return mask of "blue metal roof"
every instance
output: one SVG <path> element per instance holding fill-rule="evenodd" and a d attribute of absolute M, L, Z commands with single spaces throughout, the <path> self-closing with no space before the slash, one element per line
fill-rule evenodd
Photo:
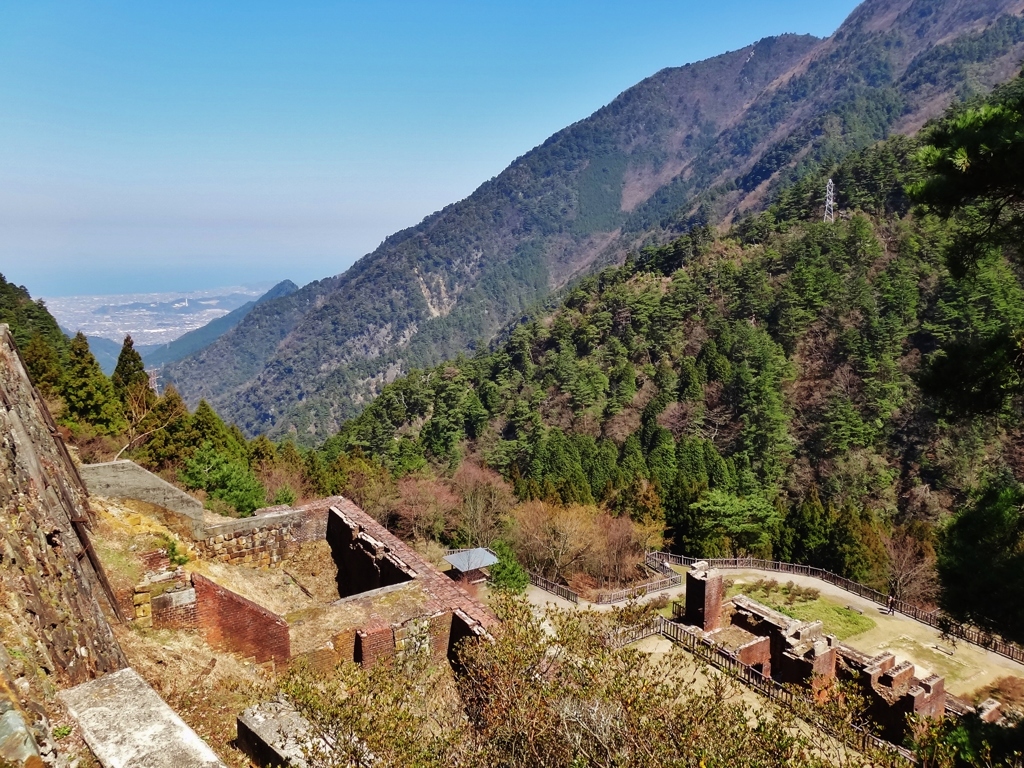
<path fill-rule="evenodd" d="M 444 560 L 450 564 L 455 569 L 463 573 L 485 567 L 493 565 L 499 562 L 499 558 L 490 550 L 486 548 L 476 548 L 450 554 L 444 557 Z"/>

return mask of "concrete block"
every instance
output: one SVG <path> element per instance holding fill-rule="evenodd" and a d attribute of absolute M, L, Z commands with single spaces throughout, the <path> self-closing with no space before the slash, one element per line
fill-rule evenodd
<path fill-rule="evenodd" d="M 289 766 L 293 768 L 305 768 L 307 764 L 303 758 L 302 747 L 308 737 L 309 725 L 289 704 L 278 701 L 272 701 L 251 708 L 243 712 L 237 719 L 237 744 L 256 765 L 263 767 Z"/>
<path fill-rule="evenodd" d="M 195 589 L 190 587 L 186 589 L 166 592 L 152 600 L 152 608 L 158 611 L 167 610 L 193 604 L 196 602 L 196 596 Z"/>
<path fill-rule="evenodd" d="M 59 696 L 78 725 L 86 742 L 104 768 L 226 768 L 213 751 L 160 697 L 133 669 L 127 668 L 61 692 Z"/>

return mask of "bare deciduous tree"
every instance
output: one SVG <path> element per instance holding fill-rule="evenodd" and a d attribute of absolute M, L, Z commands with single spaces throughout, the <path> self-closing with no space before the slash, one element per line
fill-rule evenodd
<path fill-rule="evenodd" d="M 936 556 L 931 544 L 914 536 L 904 529 L 898 529 L 884 544 L 889 558 L 890 585 L 892 592 L 897 599 L 920 605 L 926 605 L 934 601 L 937 594 Z"/>

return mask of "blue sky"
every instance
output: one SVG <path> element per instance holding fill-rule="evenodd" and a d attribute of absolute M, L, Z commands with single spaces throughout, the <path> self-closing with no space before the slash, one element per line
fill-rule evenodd
<path fill-rule="evenodd" d="M 701 60 L 772 34 L 796 32 L 828 36 L 856 5 L 852 0 L 585 1 L 455 2 L 192 2 L 185 0 L 102 2 L 0 0 L 0 272 L 38 295 L 180 290 L 289 278 L 300 284 L 342 271 L 386 237 L 465 195 L 557 130 L 589 114 L 641 79 L 665 67 Z"/>

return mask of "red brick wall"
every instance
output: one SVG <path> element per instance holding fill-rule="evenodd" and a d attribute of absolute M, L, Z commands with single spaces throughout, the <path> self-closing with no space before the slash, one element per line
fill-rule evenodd
<path fill-rule="evenodd" d="M 356 660 L 365 668 L 370 668 L 379 660 L 393 657 L 395 653 L 395 644 L 393 631 L 391 627 L 386 625 L 372 625 L 356 632 L 355 654 Z"/>
<path fill-rule="evenodd" d="M 429 631 L 432 655 L 436 662 L 442 662 L 446 660 L 448 652 L 452 622 L 452 613 L 446 612 L 429 617 Z"/>
<path fill-rule="evenodd" d="M 170 568 L 170 560 L 165 550 L 154 550 L 154 551 L 143 553 L 140 557 L 147 572 L 161 571 Z"/>
<path fill-rule="evenodd" d="M 331 642 L 331 647 L 324 647 L 298 655 L 294 659 L 302 661 L 313 669 L 326 674 L 332 672 L 338 664 L 346 661 L 351 662 L 355 660 L 356 630 L 346 630 L 334 637 Z"/>
<path fill-rule="evenodd" d="M 749 666 L 761 664 L 761 672 L 767 676 L 771 676 L 771 646 L 770 639 L 766 636 L 752 641 L 739 648 L 737 654 L 739 661 Z"/>
<path fill-rule="evenodd" d="M 151 599 L 151 610 L 152 624 L 154 628 L 159 628 L 181 630 L 195 630 L 198 626 L 198 614 L 196 594 L 194 590 L 183 590 L 185 591 L 159 595 Z"/>
<path fill-rule="evenodd" d="M 691 570 L 686 576 L 685 606 L 687 623 L 699 627 L 705 631 L 712 631 L 721 628 L 724 587 L 722 574 L 716 571 L 698 572 Z"/>
<path fill-rule="evenodd" d="M 498 621 L 490 610 L 459 587 L 447 576 L 425 561 L 422 557 L 349 500 L 336 498 L 325 500 L 338 509 L 337 514 L 356 524 L 359 530 L 367 533 L 382 543 L 389 552 L 397 556 L 417 573 L 417 579 L 427 590 L 448 611 L 461 610 L 476 623 L 486 629 L 495 625 Z M 348 522 L 341 523 L 348 528 Z"/>
<path fill-rule="evenodd" d="M 255 658 L 260 663 L 271 660 L 283 662 L 290 658 L 290 640 L 288 626 L 284 620 L 262 607 L 220 586 L 198 574 L 193 574 L 193 584 L 196 591 L 197 621 L 204 638 L 212 645 Z"/>
<path fill-rule="evenodd" d="M 347 630 L 334 637 L 333 642 L 339 661 L 355 661 L 356 630 Z"/>

